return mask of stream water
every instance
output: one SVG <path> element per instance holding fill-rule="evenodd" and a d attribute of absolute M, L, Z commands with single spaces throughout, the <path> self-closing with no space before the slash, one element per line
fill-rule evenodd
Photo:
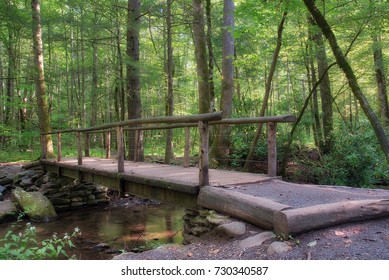
<path fill-rule="evenodd" d="M 171 205 L 163 204 L 159 205 L 138 206 L 131 208 L 117 207 L 119 208 L 100 207 L 81 209 L 63 212 L 58 212 L 58 219 L 49 223 L 36 223 L 29 221 L 24 221 L 18 222 L 16 228 L 12 231 L 17 232 L 17 227 L 22 232 L 25 228 L 25 223 L 30 222 L 37 230 L 37 240 L 43 240 L 51 237 L 55 232 L 59 237 L 63 237 L 65 233 L 72 233 L 77 226 L 80 230 L 81 234 L 75 241 L 76 248 L 70 250 L 66 250 L 69 256 L 73 255 L 78 259 L 98 260 L 105 259 L 111 259 L 115 253 L 122 251 L 128 251 L 137 252 L 147 250 L 168 243 L 172 243 L 181 244 L 183 240 L 181 233 L 183 222 L 184 209 L 175 207 Z M 13 223 L 2 223 L 0 229 L 0 235 L 2 238 L 11 227 Z"/>

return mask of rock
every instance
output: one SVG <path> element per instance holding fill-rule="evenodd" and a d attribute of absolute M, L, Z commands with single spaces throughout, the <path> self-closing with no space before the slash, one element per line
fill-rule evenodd
<path fill-rule="evenodd" d="M 7 185 L 13 182 L 13 178 L 10 176 L 6 176 L 8 177 L 5 177 L 1 179 L 0 180 L 0 185 Z"/>
<path fill-rule="evenodd" d="M 246 227 L 244 223 L 240 222 L 232 222 L 230 223 L 221 225 L 216 228 L 217 232 L 223 234 L 227 235 L 229 237 L 235 237 L 242 236 L 246 231 Z"/>
<path fill-rule="evenodd" d="M 19 211 L 16 205 L 11 201 L 7 200 L 8 201 L 0 201 L 0 222 L 6 221 L 11 219 L 15 219 L 19 212 Z"/>
<path fill-rule="evenodd" d="M 55 205 L 60 205 L 69 204 L 71 202 L 70 199 L 64 198 L 50 198 L 50 201 Z"/>
<path fill-rule="evenodd" d="M 4 192 L 6 189 L 7 188 L 1 185 L 0 186 L 0 194 Z"/>
<path fill-rule="evenodd" d="M 26 187 L 32 185 L 33 183 L 31 179 L 32 178 L 25 178 L 21 180 L 20 185 L 22 187 Z"/>
<path fill-rule="evenodd" d="M 57 215 L 53 206 L 53 205 L 49 199 L 39 192 L 25 192 L 22 188 L 18 187 L 13 190 L 12 194 L 15 200 L 19 205 L 22 210 L 26 213 L 29 218 L 35 221 L 42 222 L 47 222 L 52 220 L 57 217 Z"/>
<path fill-rule="evenodd" d="M 276 241 L 272 243 L 271 243 L 267 250 L 267 253 L 270 254 L 278 254 L 285 253 L 293 249 L 292 248 L 292 247 L 286 243 L 284 242 Z"/>
<path fill-rule="evenodd" d="M 0 193 L 0 201 L 3 201 L 4 199 L 4 197 L 2 193 Z"/>
<path fill-rule="evenodd" d="M 209 221 L 209 223 L 216 225 L 221 225 L 230 222 L 230 220 L 228 216 L 226 216 L 214 213 L 210 213 L 210 215 L 205 218 Z"/>
<path fill-rule="evenodd" d="M 194 224 L 202 226 L 208 226 L 210 225 L 209 221 L 205 218 L 201 216 L 197 216 L 190 219 L 190 221 L 191 224 Z"/>
<path fill-rule="evenodd" d="M 274 233 L 269 231 L 266 231 L 250 237 L 249 237 L 239 242 L 239 247 L 243 250 L 247 249 L 252 247 L 259 246 L 264 242 L 275 237 L 275 235 Z"/>

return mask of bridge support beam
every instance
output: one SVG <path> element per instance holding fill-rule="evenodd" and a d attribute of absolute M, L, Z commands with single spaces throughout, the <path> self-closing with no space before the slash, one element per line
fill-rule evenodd
<path fill-rule="evenodd" d="M 199 125 L 198 123 L 200 134 L 200 152 L 199 173 L 199 187 L 201 188 L 205 186 L 209 185 L 209 126 L 208 122 L 204 121 L 199 121 Z"/>

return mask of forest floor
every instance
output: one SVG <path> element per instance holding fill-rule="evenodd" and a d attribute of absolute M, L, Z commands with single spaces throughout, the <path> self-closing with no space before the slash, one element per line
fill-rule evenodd
<path fill-rule="evenodd" d="M 379 219 L 345 224 L 328 228 L 313 231 L 297 235 L 285 243 L 290 246 L 288 251 L 280 254 L 269 254 L 268 249 L 270 244 L 275 241 L 279 241 L 276 237 L 268 239 L 258 246 L 242 249 L 240 245 L 242 240 L 255 235 L 264 231 L 264 230 L 250 224 L 246 223 L 246 231 L 245 235 L 239 237 L 229 238 L 216 232 L 212 232 L 200 238 L 193 243 L 185 246 L 170 245 L 166 245 L 159 248 L 141 253 L 128 253 L 115 257 L 118 259 L 161 259 L 159 260 L 188 259 L 196 260 L 199 259 L 228 259 L 237 260 L 241 259 L 284 260 L 288 259 L 299 260 L 315 259 L 318 260 L 352 260 L 356 259 L 369 260 L 389 260 L 389 217 Z M 21 171 L 21 164 L 4 164 L 0 163 L 0 173 L 15 174 Z"/>

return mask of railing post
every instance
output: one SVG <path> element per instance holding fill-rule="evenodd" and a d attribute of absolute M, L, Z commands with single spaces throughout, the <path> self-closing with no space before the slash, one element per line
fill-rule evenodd
<path fill-rule="evenodd" d="M 42 134 L 41 135 L 40 139 L 41 143 L 41 147 L 42 151 L 41 159 L 46 159 L 47 157 L 46 151 L 47 152 L 45 143 L 45 139 L 44 139 L 46 136 Z"/>
<path fill-rule="evenodd" d="M 139 160 L 139 135 L 140 131 L 138 129 L 136 130 L 135 131 L 135 137 L 134 146 L 135 144 L 134 149 L 134 162 L 138 162 Z"/>
<path fill-rule="evenodd" d="M 109 159 L 111 156 L 111 132 L 109 131 L 105 133 L 105 147 L 106 155 L 106 159 Z"/>
<path fill-rule="evenodd" d="M 62 155 L 61 146 L 61 133 L 57 133 L 57 161 L 60 162 L 61 160 Z"/>
<path fill-rule="evenodd" d="M 184 158 L 184 166 L 185 168 L 189 167 L 190 163 L 190 129 L 189 127 L 185 127 L 185 141 Z"/>
<path fill-rule="evenodd" d="M 91 134 L 87 133 L 85 135 L 85 157 L 90 157 L 90 135 Z"/>
<path fill-rule="evenodd" d="M 116 127 L 117 139 L 117 144 L 118 152 L 117 150 L 118 164 L 118 172 L 120 173 L 124 172 L 124 145 L 123 132 L 123 128 L 122 126 L 118 126 Z"/>
<path fill-rule="evenodd" d="M 82 165 L 82 145 L 81 132 L 79 131 L 77 131 L 77 143 L 78 159 L 78 165 Z"/>
<path fill-rule="evenodd" d="M 275 122 L 270 122 L 267 124 L 268 136 L 268 176 L 273 177 L 277 176 L 277 157 L 276 136 L 276 129 L 277 123 Z"/>
<path fill-rule="evenodd" d="M 199 173 L 199 187 L 201 188 L 205 186 L 209 185 L 209 126 L 208 122 L 204 121 L 199 121 L 199 125 L 198 123 L 200 134 L 200 152 Z"/>

